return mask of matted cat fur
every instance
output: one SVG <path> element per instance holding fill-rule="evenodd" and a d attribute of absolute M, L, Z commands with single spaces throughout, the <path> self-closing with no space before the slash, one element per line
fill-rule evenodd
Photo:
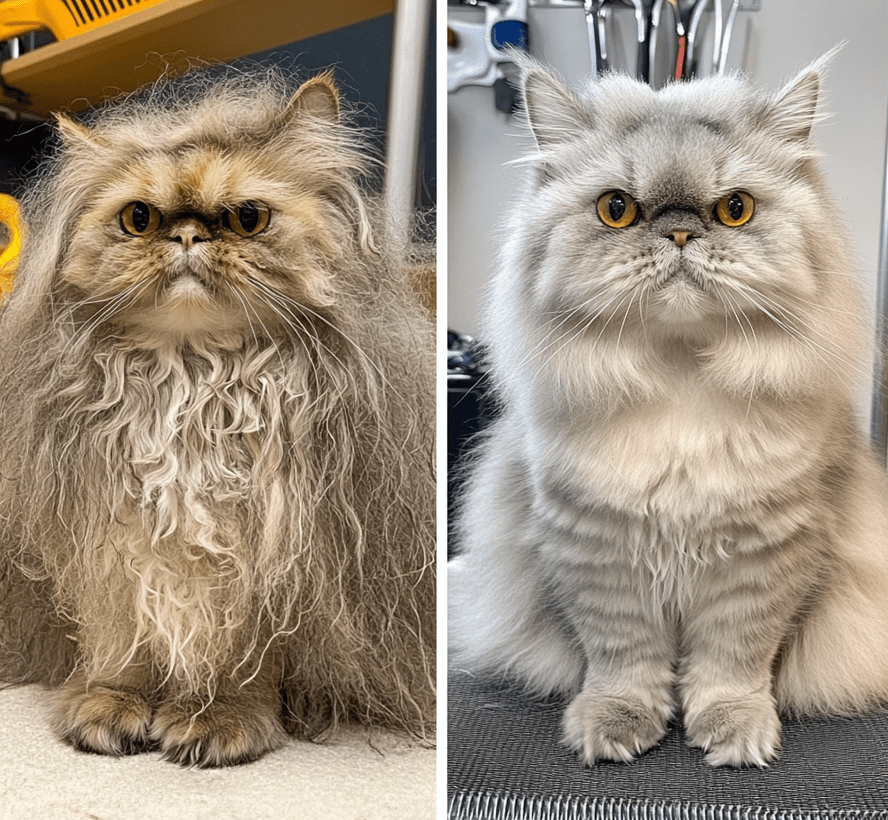
<path fill-rule="evenodd" d="M 451 662 L 458 668 L 513 677 L 533 693 L 565 695 L 564 740 L 589 765 L 601 760 L 628 761 L 656 744 L 679 713 L 688 739 L 712 765 L 765 765 L 780 753 L 780 714 L 849 714 L 888 703 L 888 493 L 885 476 L 858 427 L 853 408 L 858 376 L 868 374 L 866 326 L 843 222 L 819 175 L 811 135 L 826 58 L 771 94 L 734 75 L 672 84 L 659 91 L 618 75 L 571 90 L 552 71 L 523 59 L 523 96 L 536 147 L 526 158 L 527 190 L 514 206 L 484 328 L 503 411 L 480 448 L 458 524 L 462 551 L 450 575 Z"/>
<path fill-rule="evenodd" d="M 433 439 L 434 433 L 433 330 L 409 280 L 410 255 L 390 241 L 386 218 L 366 184 L 373 162 L 358 131 L 344 119 L 335 85 L 326 73 L 297 86 L 277 71 L 213 71 L 158 84 L 81 122 L 59 117 L 59 145 L 24 202 L 25 246 L 13 291 L 0 315 L 0 680 L 58 685 L 54 722 L 60 735 L 80 749 L 117 755 L 152 749 L 183 765 L 215 766 L 249 761 L 284 743 L 288 731 L 313 738 L 349 719 L 430 736 L 434 709 L 435 628 Z"/>

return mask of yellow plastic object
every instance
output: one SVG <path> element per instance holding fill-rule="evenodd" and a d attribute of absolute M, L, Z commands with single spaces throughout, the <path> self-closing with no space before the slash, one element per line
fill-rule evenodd
<path fill-rule="evenodd" d="M 11 235 L 10 241 L 0 255 L 0 301 L 11 291 L 17 266 L 22 240 L 22 231 L 19 216 L 19 209 L 16 200 L 10 196 L 0 193 L 0 221 L 8 227 Z"/>
<path fill-rule="evenodd" d="M 4 106 L 43 116 L 60 109 L 79 110 L 102 102 L 105 97 L 132 90 L 156 79 L 164 69 L 167 57 L 175 64 L 180 58 L 225 62 L 393 12 L 394 0 L 326 0 L 322 2 L 295 2 L 291 0 L 140 0 L 123 0 L 129 13 L 105 18 L 91 29 L 78 28 L 76 35 L 41 47 L 0 64 L 1 81 L 20 94 L 14 99 L 1 100 Z M 21 6 L 22 0 L 0 1 L 0 22 L 13 19 L 3 15 L 7 5 Z M 64 7 L 65 0 L 41 0 L 44 6 L 56 5 Z M 100 0 L 77 0 L 81 7 L 86 3 L 100 7 Z M 113 0 L 119 9 L 122 0 Z"/>
<path fill-rule="evenodd" d="M 99 27 L 112 20 L 121 18 L 148 7 L 156 5 L 166 0 L 6 0 L 0 4 L 0 40 L 8 39 L 41 29 L 49 29 L 58 41 Z"/>

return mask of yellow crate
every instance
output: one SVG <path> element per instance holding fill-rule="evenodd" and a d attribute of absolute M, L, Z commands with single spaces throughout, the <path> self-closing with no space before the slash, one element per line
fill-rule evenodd
<path fill-rule="evenodd" d="M 11 291 L 17 266 L 18 257 L 21 248 L 22 236 L 18 205 L 15 199 L 5 194 L 0 194 L 0 221 L 8 227 L 11 237 L 9 242 L 0 254 L 0 301 Z"/>
<path fill-rule="evenodd" d="M 122 18 L 146 8 L 160 4 L 167 0 L 3 0 L 0 4 L 0 41 L 42 29 L 48 29 L 60 41 L 81 33 L 95 29 L 108 22 Z"/>
<path fill-rule="evenodd" d="M 78 110 L 101 103 L 106 97 L 133 90 L 156 79 L 164 69 L 164 57 L 179 65 L 182 58 L 193 58 L 198 62 L 224 62 L 290 43 L 392 12 L 395 0 L 328 0 L 324 2 L 298 3 L 293 0 L 139 0 L 114 0 L 117 15 L 93 21 L 90 30 L 82 26 L 67 30 L 72 35 L 0 63 L 0 72 L 7 89 L 7 99 L 0 98 L 2 106 L 35 115 L 45 115 L 61 109 Z M 60 9 L 73 20 L 64 3 L 72 4 L 73 0 L 30 0 L 0 0 L 0 28 L 15 21 L 6 8 L 42 7 Z M 77 0 L 81 9 L 86 2 L 101 10 L 100 0 Z M 104 0 L 106 10 L 110 10 L 109 0 Z M 0 40 L 13 36 L 7 31 Z M 124 4 L 127 14 L 119 13 Z"/>

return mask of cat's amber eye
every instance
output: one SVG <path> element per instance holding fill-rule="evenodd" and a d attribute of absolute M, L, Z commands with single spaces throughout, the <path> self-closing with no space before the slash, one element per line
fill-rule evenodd
<path fill-rule="evenodd" d="M 714 211 L 716 218 L 725 225 L 731 227 L 738 227 L 744 225 L 752 218 L 755 208 L 754 198 L 745 192 L 738 191 L 728 194 L 717 201 Z"/>
<path fill-rule="evenodd" d="M 160 211 L 151 204 L 140 201 L 128 203 L 119 214 L 121 229 L 130 235 L 139 236 L 149 234 L 158 228 L 162 219 Z"/>
<path fill-rule="evenodd" d="M 255 202 L 246 202 L 225 213 L 225 220 L 229 228 L 242 237 L 252 237 L 263 231 L 270 224 L 271 210 L 263 204 Z"/>
<path fill-rule="evenodd" d="M 613 228 L 623 228 L 632 224 L 638 216 L 638 206 L 636 202 L 629 194 L 619 191 L 611 191 L 602 195 L 597 202 L 598 215 L 604 224 Z"/>

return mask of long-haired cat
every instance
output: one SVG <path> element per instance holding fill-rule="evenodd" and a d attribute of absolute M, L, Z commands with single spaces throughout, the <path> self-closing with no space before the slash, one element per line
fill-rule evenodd
<path fill-rule="evenodd" d="M 542 65 L 523 62 L 523 94 L 536 148 L 528 158 L 529 190 L 515 207 L 485 329 L 504 410 L 481 447 L 460 521 L 463 554 L 454 563 L 450 586 L 451 657 L 457 667 L 515 677 L 534 693 L 568 695 L 563 738 L 588 765 L 602 759 L 627 761 L 656 744 L 679 706 L 688 740 L 714 765 L 764 765 L 780 752 L 780 713 L 849 713 L 884 703 L 888 697 L 888 497 L 885 478 L 854 421 L 852 382 L 866 344 L 850 254 L 839 217 L 817 172 L 810 135 L 825 60 L 814 64 L 773 95 L 735 76 L 668 85 L 660 91 L 616 75 L 573 91 Z"/>
<path fill-rule="evenodd" d="M 154 748 L 176 762 L 210 767 L 249 761 L 284 742 L 287 730 L 312 737 L 345 719 L 428 733 L 434 705 L 434 403 L 433 328 L 410 283 L 408 255 L 387 239 L 386 219 L 369 191 L 370 155 L 356 129 L 344 121 L 333 79 L 324 73 L 294 89 L 281 73 L 215 71 L 161 84 L 81 123 L 59 118 L 60 148 L 24 205 L 26 243 L 15 286 L 0 315 L 0 680 L 61 683 L 54 717 L 59 733 L 79 749 L 116 755 Z"/>

